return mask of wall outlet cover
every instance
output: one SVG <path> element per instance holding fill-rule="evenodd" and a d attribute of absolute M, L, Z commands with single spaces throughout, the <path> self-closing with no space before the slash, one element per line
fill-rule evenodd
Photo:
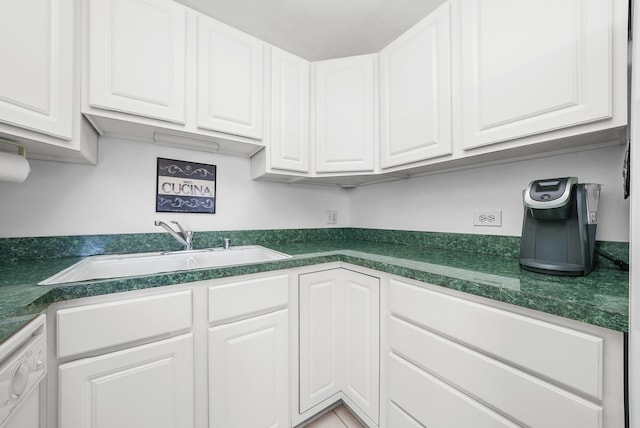
<path fill-rule="evenodd" d="M 502 212 L 497 210 L 495 211 L 475 211 L 473 214 L 473 225 L 477 226 L 502 227 Z"/>

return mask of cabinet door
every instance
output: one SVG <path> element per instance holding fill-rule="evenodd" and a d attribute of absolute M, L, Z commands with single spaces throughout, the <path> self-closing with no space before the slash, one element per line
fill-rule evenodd
<path fill-rule="evenodd" d="M 374 421 L 378 422 L 379 394 L 379 279 L 344 269 L 333 269 L 300 276 L 299 304 L 300 328 L 300 364 L 300 414 L 341 391 Z"/>
<path fill-rule="evenodd" d="M 263 135 L 263 43 L 259 40 L 203 15 L 198 15 L 198 80 L 197 117 L 198 127 L 257 139 L 261 139 Z"/>
<path fill-rule="evenodd" d="M 512 139 L 612 117 L 612 5 L 614 0 L 578 0 L 574 1 L 530 0 L 515 2 L 508 0 L 480 1 L 480 0 L 463 1 L 461 8 L 463 145 L 466 150 Z"/>
<path fill-rule="evenodd" d="M 89 5 L 89 100 L 90 106 L 183 124 L 185 123 L 185 80 L 186 8 L 170 0 L 90 0 Z"/>
<path fill-rule="evenodd" d="M 343 297 L 343 289 L 338 269 L 334 269 L 310 274 L 300 275 L 299 290 L 299 377 L 299 414 L 341 391 L 346 367 L 341 357 L 345 344 L 346 335 L 342 334 L 344 330 L 344 317 L 346 313 L 345 301 Z"/>
<path fill-rule="evenodd" d="M 61 365 L 59 369 L 59 410 L 60 426 L 67 428 L 132 427 L 177 428 L 194 427 L 193 358 L 193 340 L 192 333 L 165 340 L 100 356 L 80 360 Z"/>
<path fill-rule="evenodd" d="M 0 56 L 2 63 L 0 70 L 0 121 L 17 126 L 70 140 L 72 136 L 73 86 L 74 78 L 74 0 L 35 0 L 27 2 L 13 1 L 0 2 L 0 14 L 2 21 L 0 28 Z"/>
<path fill-rule="evenodd" d="M 451 97 L 451 84 L 450 3 L 447 2 L 380 52 L 381 127 L 380 156 L 381 167 L 386 168 L 451 154 L 452 150 Z"/>
<path fill-rule="evenodd" d="M 289 426 L 288 363 L 288 310 L 281 310 L 272 313 L 209 329 L 209 391 L 210 427 L 240 428 L 249 427 L 277 427 L 284 428 Z"/>
<path fill-rule="evenodd" d="M 309 87 L 310 67 L 309 62 L 272 46 L 271 50 L 270 79 L 271 84 L 270 111 L 270 133 L 267 143 L 270 148 L 270 160 L 272 168 L 302 172 L 309 172 Z"/>
<path fill-rule="evenodd" d="M 351 172 L 374 171 L 374 153 L 377 135 L 375 73 L 376 59 L 375 55 L 364 55 L 314 63 L 315 126 L 314 139 L 316 160 L 315 165 L 316 172 Z"/>
<path fill-rule="evenodd" d="M 343 270 L 343 293 L 346 311 L 343 316 L 344 324 L 341 329 L 342 334 L 346 336 L 342 341 L 344 360 L 346 367 L 346 376 L 343 389 L 346 395 L 372 419 L 378 423 L 379 395 L 379 279 L 347 270 Z"/>

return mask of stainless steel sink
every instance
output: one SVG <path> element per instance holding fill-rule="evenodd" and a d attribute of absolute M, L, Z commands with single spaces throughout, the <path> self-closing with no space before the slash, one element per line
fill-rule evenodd
<path fill-rule="evenodd" d="M 81 261 L 39 283 L 39 285 L 51 285 L 92 280 L 147 275 L 170 272 L 248 264 L 291 258 L 291 256 L 262 246 L 252 245 L 250 246 L 235 246 L 228 249 L 218 248 L 199 250 L 168 252 L 157 252 L 92 256 Z"/>

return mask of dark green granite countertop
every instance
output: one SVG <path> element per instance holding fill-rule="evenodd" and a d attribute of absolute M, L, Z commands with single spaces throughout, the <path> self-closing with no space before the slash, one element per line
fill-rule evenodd
<path fill-rule="evenodd" d="M 186 271 L 142 277 L 97 281 L 64 286 L 36 286 L 38 282 L 77 262 L 81 257 L 15 261 L 0 261 L 0 341 L 4 340 L 23 325 L 54 302 L 77 298 L 184 283 L 340 261 L 377 270 L 508 303 L 623 332 L 628 332 L 628 272 L 599 266 L 587 277 L 563 277 L 539 274 L 522 270 L 518 265 L 518 260 L 512 253 L 501 257 L 491 250 L 487 254 L 378 241 L 342 239 L 314 240 L 303 242 L 257 242 L 261 245 L 292 255 L 290 259 L 272 262 L 223 268 Z M 352 233 L 348 238 L 358 238 Z"/>

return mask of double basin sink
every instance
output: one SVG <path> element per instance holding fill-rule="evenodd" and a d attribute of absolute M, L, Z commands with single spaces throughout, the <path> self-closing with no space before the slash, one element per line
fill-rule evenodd
<path fill-rule="evenodd" d="M 292 256 L 257 245 L 235 246 L 228 249 L 218 248 L 169 252 L 156 252 L 110 255 L 91 256 L 39 283 L 39 285 L 51 285 L 94 280 L 139 276 L 197 269 L 214 268 L 265 262 L 290 258 Z"/>

